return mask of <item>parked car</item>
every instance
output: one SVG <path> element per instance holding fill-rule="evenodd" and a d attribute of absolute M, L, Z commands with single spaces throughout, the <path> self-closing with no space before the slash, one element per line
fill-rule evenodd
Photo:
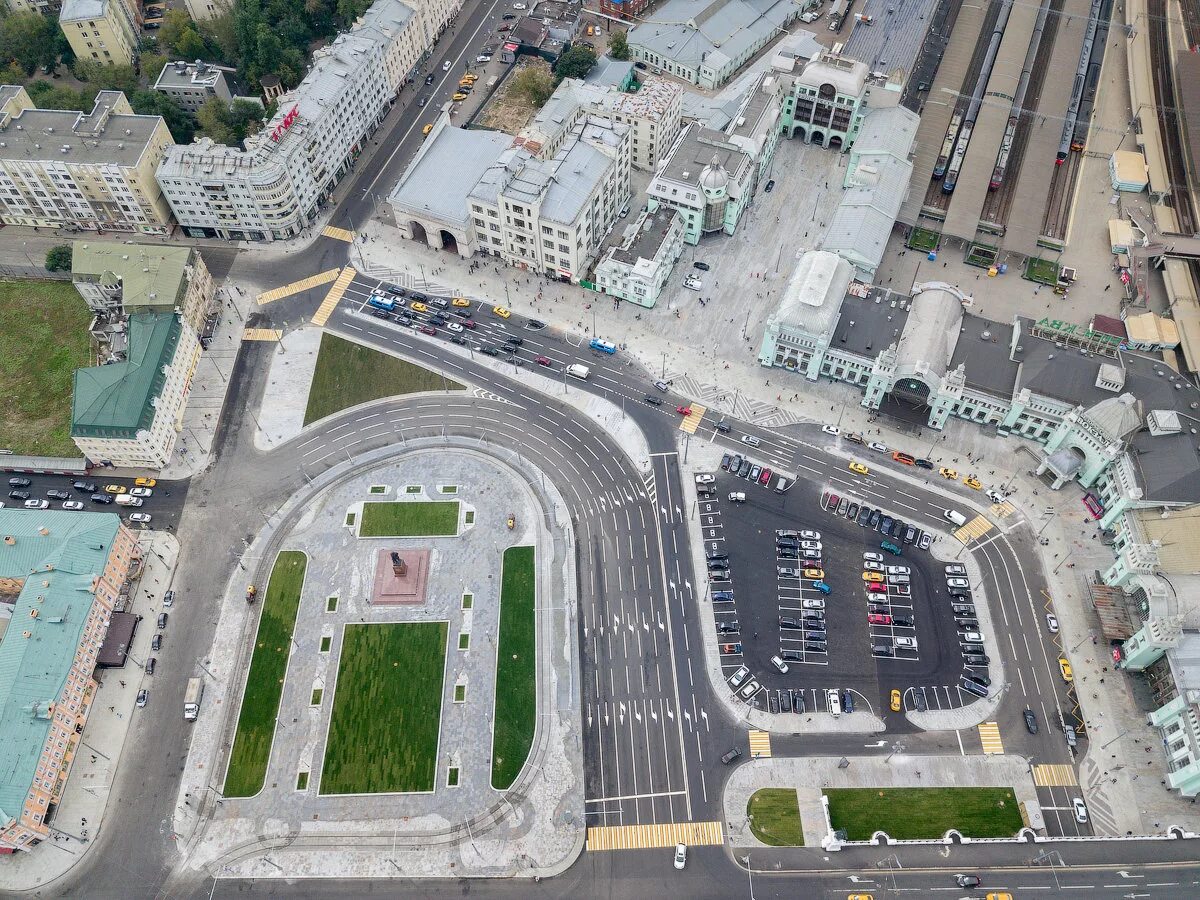
<path fill-rule="evenodd" d="M 163 612 L 159 614 L 157 621 L 157 628 L 160 630 L 164 630 L 167 625 L 169 617 L 169 613 Z"/>
<path fill-rule="evenodd" d="M 142 487 L 134 487 L 129 492 L 132 496 L 146 498 L 152 496 L 153 492 L 152 488 Z"/>
<path fill-rule="evenodd" d="M 32 485 L 31 479 L 19 476 L 9 478 L 8 483 L 10 487 L 28 487 Z"/>
<path fill-rule="evenodd" d="M 24 501 L 24 509 L 45 509 L 49 507 L 49 502 L 41 499 L 29 499 Z"/>
<path fill-rule="evenodd" d="M 148 701 L 148 691 L 145 689 L 140 689 L 136 698 L 136 704 L 138 708 L 142 708 L 146 706 Z"/>
<path fill-rule="evenodd" d="M 728 679 L 729 684 L 734 688 L 739 687 L 746 679 L 749 675 L 749 669 L 743 665 L 738 668 Z"/>
<path fill-rule="evenodd" d="M 12 499 L 24 501 L 28 501 L 31 495 L 29 491 L 17 489 L 15 490 L 11 490 L 8 495 Z"/>
<path fill-rule="evenodd" d="M 789 671 L 789 667 L 783 661 L 779 656 L 772 656 L 770 660 L 773 666 L 782 673 L 785 674 Z"/>
<path fill-rule="evenodd" d="M 155 652 L 159 651 L 162 645 L 163 635 L 160 631 L 152 636 L 151 650 Z"/>
<path fill-rule="evenodd" d="M 1052 634 L 1057 634 L 1059 630 L 1059 626 L 1058 621 L 1055 615 L 1051 613 L 1047 613 L 1045 617 L 1048 630 Z"/>
<path fill-rule="evenodd" d="M 1076 821 L 1081 824 L 1086 824 L 1088 821 L 1088 812 L 1085 803 L 1082 798 L 1073 798 L 1072 804 Z"/>

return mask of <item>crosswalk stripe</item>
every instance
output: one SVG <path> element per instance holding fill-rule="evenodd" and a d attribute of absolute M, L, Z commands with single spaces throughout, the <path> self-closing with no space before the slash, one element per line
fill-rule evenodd
<path fill-rule="evenodd" d="M 961 543 L 966 544 L 972 540 L 980 537 L 992 529 L 993 525 L 989 520 L 982 516 L 976 516 L 976 517 L 955 531 L 954 535 Z"/>
<path fill-rule="evenodd" d="M 984 754 L 1003 754 L 1004 750 L 999 731 L 999 725 L 995 722 L 987 722 L 979 724 L 978 729 Z"/>
<path fill-rule="evenodd" d="M 771 738 L 769 732 L 758 730 L 749 730 L 749 745 L 751 758 L 769 758 L 772 756 L 771 747 Z"/>
<path fill-rule="evenodd" d="M 999 518 L 1004 518 L 1016 512 L 1016 508 L 1009 501 L 1005 501 L 999 504 L 994 504 L 991 508 L 992 513 Z"/>
<path fill-rule="evenodd" d="M 1077 781 L 1073 767 L 1069 765 L 1060 764 L 1034 765 L 1033 775 L 1035 784 L 1039 786 L 1075 786 Z"/>
<path fill-rule="evenodd" d="M 255 300 L 260 306 L 334 281 L 342 270 L 335 268 L 267 291 L 259 294 Z"/>
<path fill-rule="evenodd" d="M 617 826 L 597 826 L 588 828 L 586 850 L 591 851 L 600 851 L 673 847 L 680 842 L 689 846 L 719 845 L 724 842 L 722 823 L 718 821 L 691 823 L 669 823 Z"/>
<path fill-rule="evenodd" d="M 281 329 L 249 328 L 244 329 L 242 339 L 245 341 L 253 341 L 276 342 L 280 340 L 283 333 Z"/>
<path fill-rule="evenodd" d="M 355 238 L 355 232 L 348 230 L 332 226 L 326 226 L 321 233 L 325 236 L 348 242 L 353 242 Z"/>
<path fill-rule="evenodd" d="M 324 326 L 348 287 L 357 273 L 351 266 L 346 266 L 336 280 L 321 305 L 311 319 L 313 325 Z"/>
<path fill-rule="evenodd" d="M 690 414 L 683 418 L 680 424 L 679 429 L 694 435 L 700 422 L 707 411 L 707 407 L 692 402 Z"/>

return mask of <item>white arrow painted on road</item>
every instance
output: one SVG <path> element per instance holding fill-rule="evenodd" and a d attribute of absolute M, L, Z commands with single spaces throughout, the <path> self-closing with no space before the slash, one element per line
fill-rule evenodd
<path fill-rule="evenodd" d="M 636 721 L 641 722 L 642 720 L 642 716 L 640 711 L 638 707 L 634 704 L 633 710 L 633 714 Z"/>
<path fill-rule="evenodd" d="M 1125 870 L 1121 870 L 1116 873 L 1123 878 L 1129 879 L 1140 878 L 1144 878 L 1144 875 L 1132 874 Z"/>
<path fill-rule="evenodd" d="M 642 626 L 644 631 L 649 632 L 650 628 L 650 623 L 648 622 L 643 613 L 642 620 Z"/>
<path fill-rule="evenodd" d="M 608 726 L 610 721 L 609 712 L 609 706 L 608 702 L 605 702 L 604 707 L 604 723 L 606 727 Z"/>
<path fill-rule="evenodd" d="M 690 730 L 691 726 L 691 717 L 690 712 L 686 710 L 682 711 Z"/>
<path fill-rule="evenodd" d="M 677 592 L 677 586 L 673 580 L 669 580 L 668 584 L 672 592 L 673 593 Z"/>
<path fill-rule="evenodd" d="M 685 580 L 685 585 L 689 591 L 690 592 L 692 587 L 690 583 L 690 581 Z"/>
<path fill-rule="evenodd" d="M 674 715 L 673 711 L 669 705 L 666 710 L 667 717 L 672 720 L 674 720 Z"/>
<path fill-rule="evenodd" d="M 623 724 L 626 707 L 624 702 L 620 702 L 618 706 L 619 712 L 618 716 L 620 724 L 624 725 Z"/>
<path fill-rule="evenodd" d="M 881 740 L 875 743 L 863 745 L 868 748 L 879 748 L 885 746 L 886 742 L 885 740 Z"/>
<path fill-rule="evenodd" d="M 593 717 L 591 711 L 589 710 L 587 718 L 587 724 L 590 729 L 593 723 Z"/>
<path fill-rule="evenodd" d="M 704 722 L 706 726 L 706 731 L 710 731 L 708 716 L 706 710 L 702 709 L 700 711 L 700 715 Z"/>
<path fill-rule="evenodd" d="M 667 510 L 665 506 L 660 504 L 660 509 L 663 519 L 667 518 Z"/>
<path fill-rule="evenodd" d="M 650 716 L 654 722 L 658 722 L 658 715 L 652 703 L 649 708 Z"/>
<path fill-rule="evenodd" d="M 665 626 L 660 613 L 657 616 L 657 625 L 660 631 L 665 631 Z"/>
<path fill-rule="evenodd" d="M 857 884 L 871 884 L 875 883 L 873 879 L 866 879 L 855 875 L 847 876 L 851 882 Z"/>

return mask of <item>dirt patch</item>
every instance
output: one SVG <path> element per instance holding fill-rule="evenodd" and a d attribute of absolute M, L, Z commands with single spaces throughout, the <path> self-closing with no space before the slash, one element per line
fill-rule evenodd
<path fill-rule="evenodd" d="M 536 68 L 550 75 L 551 71 L 549 64 L 539 57 L 525 56 L 509 69 L 508 73 L 476 120 L 476 124 L 482 128 L 492 129 L 515 135 L 527 126 L 538 110 L 528 103 L 524 97 L 514 94 L 511 90 L 517 76 L 528 68 Z"/>

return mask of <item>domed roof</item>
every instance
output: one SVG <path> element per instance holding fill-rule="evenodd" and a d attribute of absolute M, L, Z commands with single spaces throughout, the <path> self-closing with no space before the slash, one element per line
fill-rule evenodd
<path fill-rule="evenodd" d="M 711 162 L 701 172 L 699 178 L 699 187 L 706 192 L 719 192 L 727 189 L 729 182 L 729 178 L 717 155 L 714 155 Z"/>

